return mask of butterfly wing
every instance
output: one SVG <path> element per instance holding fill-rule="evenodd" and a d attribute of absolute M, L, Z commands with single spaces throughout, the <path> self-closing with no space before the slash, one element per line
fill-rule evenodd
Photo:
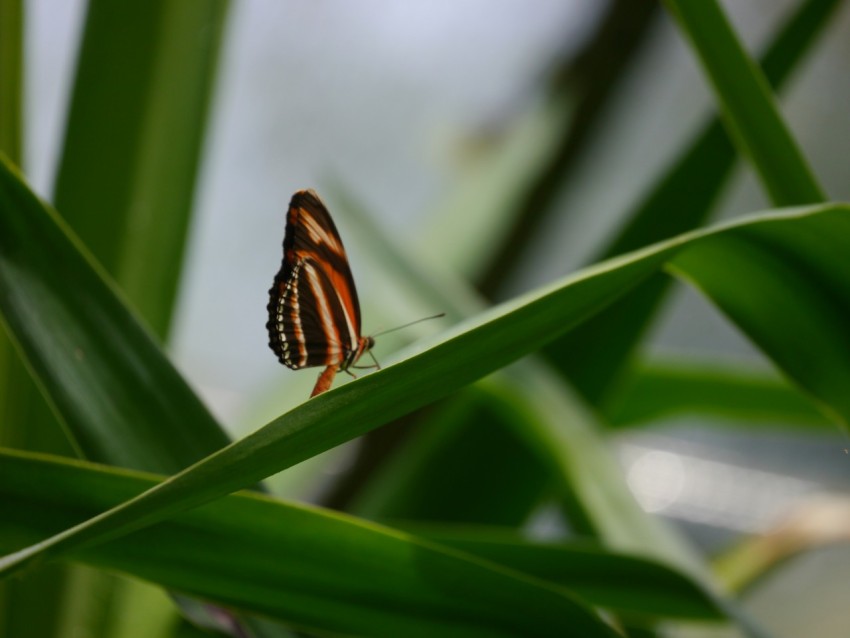
<path fill-rule="evenodd" d="M 287 216 L 283 262 L 270 290 L 268 330 L 271 348 L 283 364 L 294 369 L 323 365 L 340 365 L 357 349 L 360 339 L 360 309 L 355 286 L 342 242 L 328 211 L 314 191 L 298 191 L 291 200 Z"/>

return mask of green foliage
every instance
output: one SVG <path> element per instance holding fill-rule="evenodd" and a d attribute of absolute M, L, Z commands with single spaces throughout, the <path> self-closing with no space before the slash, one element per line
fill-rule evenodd
<path fill-rule="evenodd" d="M 457 274 L 429 267 L 385 239 L 349 194 L 345 198 L 381 267 L 426 307 L 444 309 L 454 325 L 426 346 L 400 353 L 390 365 L 297 406 L 233 444 L 164 354 L 158 341 L 168 334 L 226 4 L 157 2 L 131 7 L 91 2 L 53 207 L 33 194 L 17 168 L 20 101 L 0 101 L 0 145 L 13 160 L 0 164 L 0 319 L 63 430 L 66 448 L 48 447 L 52 455 L 0 449 L 0 574 L 6 576 L 59 560 L 127 574 L 166 589 L 269 620 L 239 620 L 243 631 L 259 636 L 287 635 L 289 629 L 325 635 L 434 636 L 653 635 L 656 624 L 670 620 L 730 622 L 749 635 L 764 635 L 715 584 L 710 568 L 684 539 L 636 505 L 612 456 L 605 427 L 637 427 L 683 411 L 711 418 L 810 427 L 850 423 L 850 282 L 850 205 L 828 202 L 778 111 L 768 84 L 780 85 L 813 42 L 837 2 L 804 1 L 766 53 L 764 78 L 713 0 L 669 0 L 670 7 L 706 70 L 730 137 L 715 120 L 699 134 L 589 266 L 502 304 L 490 305 Z M 655 363 L 631 358 L 658 312 L 670 280 L 696 287 L 773 364 L 783 377 L 732 370 L 697 360 Z M 240 490 L 402 417 L 419 425 L 404 444 L 385 449 L 342 503 L 349 514 L 292 503 Z M 511 192 L 493 225 L 496 234 L 519 220 L 523 182 L 547 173 L 551 150 L 546 135 L 563 126 L 560 96 L 538 112 L 489 167 Z M 776 208 L 700 229 L 729 175 L 736 151 L 752 162 Z M 573 530 L 552 543 L 532 542 L 524 530 L 540 504 L 552 504 Z M 0 351 L 0 414 L 29 414 L 12 388 L 18 375 L 7 347 Z M 20 37 L 2 41 L 0 69 L 6 78 L 20 63 Z M 487 244 L 471 246 L 459 270 L 472 272 L 488 262 Z M 461 227 L 447 242 L 460 255 L 474 233 Z M 46 592 L 46 604 L 71 610 L 61 591 Z M 106 51 L 127 60 L 132 71 L 116 72 Z M 50 416 L 22 419 L 57 433 Z M 21 33 L 20 22 L 3 20 L 0 35 Z M 482 192 L 470 209 L 486 211 L 493 197 Z M 110 636 L 106 608 L 93 635 Z M 95 581 L 77 591 L 77 602 L 99 591 Z M 536 159 L 515 173 L 516 158 L 536 151 Z M 172 635 L 158 612 L 154 637 Z M 59 625 L 38 630 L 41 636 L 62 635 Z M 70 449 L 93 463 L 62 458 Z M 0 10 L 15 12 L 20 5 L 0 0 Z M 186 599 L 183 612 L 208 608 Z M 31 447 L 4 435 L 8 447 Z"/>
<path fill-rule="evenodd" d="M 359 634 L 491 636 L 504 635 L 560 635 L 572 628 L 585 636 L 614 635 L 562 588 L 399 532 L 337 514 L 251 495 L 237 495 L 175 519 L 173 523 L 86 551 L 80 557 L 95 565 L 119 569 L 183 592 L 284 619 L 302 627 Z M 19 535 L 12 542 L 35 539 L 123 501 L 155 484 L 151 477 L 12 454 L 3 459 L 4 506 L 14 513 L 8 521 Z M 665 570 L 649 564 L 643 568 L 650 575 Z M 27 509 L 14 507 L 21 497 L 29 501 Z M 701 614 L 712 608 L 703 595 Z"/>

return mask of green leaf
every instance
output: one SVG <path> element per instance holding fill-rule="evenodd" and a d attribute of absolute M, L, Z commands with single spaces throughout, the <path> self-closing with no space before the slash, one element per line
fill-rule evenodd
<path fill-rule="evenodd" d="M 705 578 L 706 570 L 673 529 L 641 510 L 627 486 L 618 463 L 589 409 L 581 404 L 545 366 L 524 364 L 521 368 L 512 366 L 499 375 L 493 375 L 477 384 L 488 396 L 491 406 L 516 433 L 520 443 L 533 451 L 539 464 L 551 478 L 554 494 L 576 535 L 597 538 L 605 546 L 662 560 L 694 575 Z"/>
<path fill-rule="evenodd" d="M 850 399 L 844 373 L 850 360 L 850 337 L 846 329 L 850 311 L 850 262 L 847 258 L 850 233 L 850 214 L 829 214 L 809 217 L 806 224 L 769 224 L 755 232 L 753 228 L 744 226 L 731 237 L 709 236 L 675 257 L 669 267 L 712 299 L 726 315 L 762 349 L 784 373 L 806 391 L 825 413 L 846 427 L 850 421 Z M 825 205 L 835 212 L 848 209 L 847 205 Z"/>
<path fill-rule="evenodd" d="M 609 401 L 601 407 L 607 422 L 616 428 L 634 427 L 680 415 L 703 416 L 740 423 L 744 421 L 754 425 L 762 423 L 769 426 L 792 424 L 809 427 L 835 427 L 812 403 L 776 374 L 755 369 L 741 362 L 705 359 L 664 358 L 641 361 L 634 365 Z"/>
<path fill-rule="evenodd" d="M 178 282 L 210 96 L 215 75 L 217 54 L 229 4 L 223 0 L 198 0 L 186 3 L 162 0 L 140 3 L 117 3 L 106 0 L 93 0 L 89 5 L 54 200 L 55 206 L 97 259 L 118 282 L 160 338 L 166 337 Z"/>
<path fill-rule="evenodd" d="M 763 214 L 712 229 L 690 233 L 595 266 L 488 311 L 450 330 L 439 342 L 388 367 L 310 400 L 245 438 L 216 453 L 127 503 L 3 560 L 3 571 L 12 572 L 34 561 L 125 534 L 248 485 L 431 402 L 526 355 L 591 316 L 668 263 L 700 285 L 800 385 L 845 424 L 850 417 L 850 404 L 845 389 L 850 381 L 850 344 L 844 326 L 850 313 L 850 263 L 842 257 L 850 240 L 850 207 L 839 203 Z M 153 363 L 172 381 L 175 395 L 186 388 L 116 300 L 105 294 L 108 289 L 80 257 L 49 213 L 6 166 L 0 175 L 0 309 L 9 325 L 46 372 L 53 370 L 56 391 L 80 377 L 90 379 L 92 367 L 108 370 L 125 368 L 125 362 L 102 351 L 120 347 L 124 357 L 131 357 L 135 372 Z M 66 327 L 52 326 L 57 332 L 32 335 L 47 319 L 35 309 L 45 303 L 51 317 L 58 313 L 65 322 L 78 317 L 94 334 L 75 333 L 68 340 Z M 91 305 L 74 303 L 75 295 L 91 292 L 89 285 L 122 323 L 115 329 Z M 64 276 L 76 282 L 70 313 L 57 302 L 71 286 L 58 284 Z M 45 242 L 53 256 L 60 253 L 67 259 L 62 268 L 44 269 Z M 791 279 L 782 267 L 771 278 L 770 264 L 791 258 L 799 270 Z M 809 301 L 808 310 L 776 314 L 762 309 L 794 306 L 802 299 Z M 813 336 L 803 346 L 780 335 Z M 52 357 L 73 366 L 70 370 L 52 368 Z M 90 351 L 77 355 L 78 341 L 85 336 Z M 721 287 L 723 264 L 735 264 L 725 275 L 730 285 Z M 761 249 L 750 262 L 747 258 L 756 242 Z M 715 259 L 717 250 L 725 251 L 721 264 Z"/>
<path fill-rule="evenodd" d="M 759 69 L 748 56 L 718 4 L 715 0 L 665 0 L 668 6 L 694 47 L 718 97 L 725 123 L 737 147 L 750 158 L 774 204 L 778 206 L 798 205 L 824 201 L 826 198 L 780 114 L 767 81 Z"/>
<path fill-rule="evenodd" d="M 553 483 L 548 468 L 540 462 L 537 452 L 518 437 L 511 425 L 506 425 L 499 406 L 491 403 L 483 393 L 467 390 L 444 403 L 425 418 L 415 433 L 384 467 L 375 472 L 349 509 L 360 516 L 383 521 L 407 520 L 505 525 L 520 525 L 539 502 L 543 493 Z"/>
<path fill-rule="evenodd" d="M 288 504 L 257 495 L 237 494 L 180 516 L 166 524 L 81 553 L 78 558 L 97 566 L 124 571 L 179 592 L 274 617 L 308 630 L 372 636 L 552 636 L 576 633 L 582 636 L 615 636 L 587 607 L 558 586 L 407 534 L 318 508 Z M 0 454 L 0 505 L 5 513 L 0 548 L 40 537 L 114 505 L 158 483 L 155 477 L 50 457 L 10 452 Z"/>
<path fill-rule="evenodd" d="M 6 582 L 0 585 L 0 636 L 36 636 L 43 638 L 65 635 L 67 626 L 60 613 L 43 613 L 46 608 L 57 609 L 68 589 L 67 574 L 78 568 L 61 565 L 52 565 L 28 574 L 26 578 Z M 10 340 L 0 330 L 0 446 L 32 446 L 67 452 L 70 448 L 56 427 L 44 431 L 35 420 L 41 416 L 38 410 L 31 410 L 26 398 L 33 398 L 41 402 L 15 352 Z M 19 164 L 23 162 L 23 133 L 24 9 L 22 0 L 0 0 L 0 150 Z M 51 415 L 42 408 L 48 419 L 41 419 L 53 427 Z"/>
<path fill-rule="evenodd" d="M 8 165 L 3 165 L 0 201 L 0 252 L 0 312 L 44 392 L 88 457 L 127 467 L 172 472 L 228 444 L 230 440 L 159 349 L 147 330 L 143 328 L 81 244 L 72 238 L 62 219 L 27 191 Z"/>
<path fill-rule="evenodd" d="M 625 218 L 625 222 L 592 261 L 603 260 L 698 227 L 708 218 L 737 160 L 735 149 L 718 118 L 714 116 L 700 131 Z M 549 345 L 545 351 L 550 361 L 562 370 L 580 392 L 595 404 L 604 402 L 611 386 L 616 384 L 629 355 L 644 334 L 670 288 L 668 278 L 652 277 L 598 315 L 594 322 L 589 322 Z M 762 59 L 764 76 L 777 90 L 782 87 L 828 21 L 838 4 L 838 0 L 805 0 L 789 18 L 768 47 Z"/>
<path fill-rule="evenodd" d="M 23 81 L 23 13 L 22 0 L 0 0 L 0 85 L 3 89 L 0 93 L 0 150 L 15 161 L 21 161 Z"/>
<path fill-rule="evenodd" d="M 407 528 L 417 535 L 537 577 L 570 588 L 594 605 L 615 610 L 630 617 L 658 617 L 712 620 L 725 617 L 713 594 L 680 573 L 656 562 L 624 554 L 612 553 L 590 543 L 537 542 L 523 538 L 515 533 L 492 528 L 414 525 Z"/>

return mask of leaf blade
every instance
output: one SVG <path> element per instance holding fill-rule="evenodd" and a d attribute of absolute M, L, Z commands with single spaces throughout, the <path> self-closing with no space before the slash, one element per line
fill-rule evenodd
<path fill-rule="evenodd" d="M 102 568 L 123 570 L 167 587 L 254 612 L 266 614 L 309 629 L 361 635 L 435 635 L 439 631 L 459 636 L 554 635 L 580 626 L 582 635 L 611 636 L 611 632 L 581 603 L 569 596 L 563 589 L 399 531 L 315 507 L 287 503 L 243 492 L 182 516 L 167 525 L 86 551 L 79 557 Z M 161 481 L 160 477 L 38 455 L 4 452 L 0 454 L 0 501 L 9 515 L 0 544 L 8 548 L 12 529 L 19 538 L 37 536 L 119 502 Z M 17 508 L 22 499 L 31 505 Z"/>
<path fill-rule="evenodd" d="M 625 223 L 611 240 L 601 248 L 595 261 L 609 258 L 701 226 L 709 216 L 739 158 L 719 116 L 712 117 L 625 218 Z M 654 277 L 647 281 L 642 290 L 637 289 L 601 313 L 593 324 L 587 324 L 549 345 L 545 352 L 585 396 L 594 403 L 605 402 L 610 389 L 619 379 L 628 357 L 645 333 L 670 287 L 666 278 Z M 781 28 L 763 55 L 762 64 L 765 77 L 777 91 L 782 88 L 825 26 L 838 5 L 837 0 L 805 0 Z"/>
<path fill-rule="evenodd" d="M 778 206 L 798 205 L 824 201 L 826 197 L 778 110 L 767 80 L 745 51 L 724 14 L 715 0 L 665 0 L 668 6 L 694 47 L 717 95 L 730 135 L 741 152 L 750 158 L 774 204 Z"/>
<path fill-rule="evenodd" d="M 2 192 L 2 245 L 3 317 L 57 412 L 77 435 L 80 445 L 91 457 L 127 467 L 171 472 L 226 445 L 230 440 L 157 347 L 153 338 L 121 300 L 120 294 L 54 212 L 28 192 L 11 167 L 4 164 Z M 164 430 L 169 432 L 168 447 L 156 448 L 149 445 Z"/>
<path fill-rule="evenodd" d="M 737 423 L 742 419 L 751 424 L 763 423 L 772 426 L 784 423 L 808 427 L 829 427 L 834 426 L 809 401 L 777 376 L 728 361 L 698 360 L 671 357 L 640 361 L 632 367 L 625 380 L 607 402 L 601 407 L 608 423 L 614 428 L 629 428 L 679 415 L 708 415 L 722 420 L 730 419 Z"/>

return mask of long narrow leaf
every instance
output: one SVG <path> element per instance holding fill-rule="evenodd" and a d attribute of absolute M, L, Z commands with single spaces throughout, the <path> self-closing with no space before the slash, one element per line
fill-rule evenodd
<path fill-rule="evenodd" d="M 714 116 L 701 130 L 626 217 L 624 225 L 599 252 L 596 260 L 606 259 L 698 227 L 708 218 L 730 175 L 738 156 L 719 118 Z M 584 325 L 548 346 L 545 352 L 587 398 L 595 403 L 605 401 L 607 392 L 626 364 L 628 355 L 644 334 L 670 288 L 668 278 L 654 277 L 599 315 L 595 321 Z M 761 62 L 765 77 L 776 90 L 781 89 L 824 27 L 838 4 L 838 0 L 805 0 L 788 19 L 766 50 Z"/>
<path fill-rule="evenodd" d="M 23 13 L 22 0 L 0 0 L 0 88 L 0 150 L 17 162 L 20 162 L 22 145 L 23 59 Z"/>
<path fill-rule="evenodd" d="M 125 534 L 248 485 L 431 402 L 520 358 L 585 320 L 669 262 L 706 290 L 794 381 L 806 389 L 839 420 L 850 422 L 850 403 L 845 389 L 850 383 L 850 345 L 844 328 L 850 313 L 850 263 L 843 257 L 850 242 L 850 206 L 832 204 L 763 214 L 712 229 L 687 234 L 584 270 L 491 310 L 453 329 L 432 347 L 307 402 L 255 432 L 125 504 L 3 560 L 3 571 L 12 572 L 38 560 Z M 70 258 L 74 248 L 52 217 L 8 167 L 0 175 L 0 309 L 15 334 L 26 340 L 39 302 L 58 312 L 56 283 L 65 274 L 91 281 L 96 275 L 84 273 L 88 264 L 80 256 L 49 275 L 54 287 L 44 287 L 39 266 L 44 259 L 42 241 Z M 93 349 L 79 357 L 76 333 L 70 341 L 65 330 L 55 336 L 45 334 L 25 342 L 46 373 L 56 374 L 50 357 L 74 363 L 77 375 L 90 375 L 84 361 L 99 349 L 121 347 L 126 357 L 132 355 L 127 345 L 93 321 L 102 339 L 87 338 Z M 722 291 L 717 280 L 722 263 L 710 269 L 704 253 L 724 250 L 724 263 L 735 264 L 725 275 L 735 283 Z M 132 329 L 133 317 L 124 311 L 121 328 L 140 350 L 152 347 Z M 810 311 L 775 315 L 761 308 L 794 306 L 803 290 Z M 793 257 L 798 273 L 789 281 L 785 267 L 772 274 L 769 265 Z M 814 337 L 804 342 L 780 338 L 783 333 Z M 99 358 L 92 361 L 121 368 L 124 362 Z M 761 249 L 752 263 L 747 260 L 754 241 Z M 62 313 L 65 319 L 78 315 L 91 321 L 78 305 L 75 313 Z M 112 298 L 107 303 L 118 314 L 121 304 Z M 43 338 L 56 347 L 44 351 Z M 31 232 L 38 231 L 40 242 L 33 242 Z M 757 277 L 750 289 L 747 274 Z M 158 363 L 165 374 L 177 375 Z M 68 380 L 59 373 L 56 382 Z"/>
<path fill-rule="evenodd" d="M 748 56 L 718 4 L 715 0 L 665 0 L 668 6 L 693 44 L 717 94 L 726 124 L 737 147 L 749 156 L 774 204 L 780 206 L 806 204 L 823 201 L 825 196 L 780 114 L 767 81 L 759 69 Z"/>
<path fill-rule="evenodd" d="M 7 336 L 0 331 L 0 445 L 71 453 L 72 449 L 41 400 Z M 44 608 L 57 608 L 69 589 L 69 575 L 76 567 L 53 565 L 29 574 L 25 578 L 3 583 L 0 587 L 0 636 L 37 636 L 41 638 L 57 637 L 67 634 L 63 619 L 57 614 L 44 614 Z M 20 165 L 24 160 L 24 119 L 23 115 L 25 14 L 22 0 L 0 0 L 0 151 Z M 41 429 L 38 422 L 46 422 L 50 427 Z"/>
<path fill-rule="evenodd" d="M 210 93 L 215 74 L 217 52 L 228 4 L 225 0 L 200 0 L 186 3 L 157 0 L 141 3 L 116 3 L 109 0 L 90 1 L 54 198 L 55 206 L 100 263 L 120 283 L 160 339 L 166 336 L 182 259 Z"/>
<path fill-rule="evenodd" d="M 846 369 L 850 360 L 850 336 L 846 329 L 850 311 L 850 260 L 849 255 L 850 215 L 828 215 L 809 217 L 807 224 L 793 225 L 780 224 L 768 225 L 756 232 L 744 226 L 731 237 L 708 236 L 671 260 L 670 269 L 689 281 L 705 294 L 772 359 L 775 364 L 813 398 L 825 413 L 846 428 L 850 423 L 850 396 L 842 369 Z M 834 210 L 848 210 L 847 205 L 827 205 Z"/>
<path fill-rule="evenodd" d="M 615 427 L 636 427 L 643 424 L 684 415 L 696 415 L 739 423 L 742 419 L 751 424 L 763 423 L 772 427 L 783 424 L 835 428 L 806 398 L 775 374 L 753 370 L 734 361 L 694 360 L 679 358 L 658 359 L 640 361 L 630 370 L 626 380 L 601 408 L 608 423 Z"/>
<path fill-rule="evenodd" d="M 127 467 L 171 472 L 226 445 L 229 439 L 189 388 L 87 254 L 84 248 L 65 231 L 63 222 L 23 187 L 10 166 L 3 164 L 0 203 L 0 264 L 0 305 L 4 319 L 47 396 L 90 456 Z M 167 433 L 168 447 L 153 448 L 149 443 Z"/>
<path fill-rule="evenodd" d="M 470 636 L 549 635 L 614 636 L 599 619 L 562 588 L 572 582 L 581 585 L 582 578 L 562 578 L 557 586 L 403 533 L 325 510 L 287 504 L 257 495 L 238 494 L 183 515 L 168 524 L 83 552 L 79 558 L 101 567 L 125 571 L 177 591 L 278 618 L 299 627 L 348 634 L 379 636 Z M 155 477 L 81 463 L 15 453 L 0 453 L 0 511 L 4 511 L 0 547 L 50 533 L 122 501 L 157 484 Z M 620 598 L 597 590 L 608 580 L 612 590 L 624 591 L 609 570 L 607 578 L 597 579 L 586 590 L 609 603 Z M 691 585 L 684 598 L 692 603 L 690 614 L 706 615 L 707 598 Z M 634 560 L 601 555 L 594 560 L 610 569 L 619 563 L 634 570 Z M 637 571 L 649 575 L 667 572 L 649 563 Z M 681 595 L 667 604 L 671 614 L 681 609 Z M 664 611 L 664 600 L 660 600 L 653 611 Z"/>
<path fill-rule="evenodd" d="M 720 619 L 724 616 L 711 594 L 689 579 L 654 562 L 631 556 L 607 552 L 591 544 L 576 544 L 528 541 L 517 534 L 506 533 L 497 529 L 479 529 L 460 526 L 445 526 L 433 527 L 417 525 L 408 528 L 420 536 L 518 570 L 571 588 L 596 605 L 643 617 Z"/>

